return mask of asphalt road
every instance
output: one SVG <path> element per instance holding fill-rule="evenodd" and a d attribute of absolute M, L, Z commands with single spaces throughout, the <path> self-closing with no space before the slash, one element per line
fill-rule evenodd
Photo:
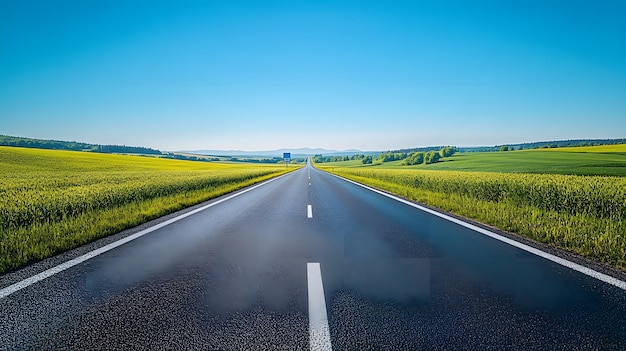
<path fill-rule="evenodd" d="M 482 234 L 309 167 L 294 172 L 156 230 L 17 291 L 0 299 L 0 350 L 302 350 L 313 349 L 354 350 L 626 350 L 626 291 Z"/>

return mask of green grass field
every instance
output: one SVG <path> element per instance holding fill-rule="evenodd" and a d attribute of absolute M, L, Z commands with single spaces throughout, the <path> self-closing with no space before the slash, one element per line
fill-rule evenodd
<path fill-rule="evenodd" d="M 459 153 L 433 164 L 423 164 L 412 166 L 401 166 L 402 161 L 396 161 L 363 165 L 360 160 L 324 163 L 318 165 L 322 167 L 357 167 L 389 169 L 399 168 L 404 169 L 446 170 L 494 172 L 587 175 L 614 176 L 626 176 L 626 144 L 602 146 L 544 149 L 498 152 Z"/>
<path fill-rule="evenodd" d="M 447 161 L 429 165 L 401 166 L 399 161 L 365 166 L 356 161 L 317 164 L 318 167 L 356 181 L 388 191 L 418 202 L 423 203 L 558 247 L 575 252 L 626 271 L 626 157 L 624 145 L 605 147 L 594 147 L 466 154 L 455 155 Z"/>
<path fill-rule="evenodd" d="M 617 144 L 615 145 L 587 146 L 583 147 L 554 148 L 542 149 L 535 150 L 533 151 L 563 152 L 586 153 L 596 153 L 619 154 L 626 155 L 626 144 Z"/>
<path fill-rule="evenodd" d="M 284 165 L 226 164 L 171 160 L 147 157 L 4 147 L 0 148 L 0 273 L 45 258 L 169 213 L 290 171 L 297 167 L 286 169 Z"/>

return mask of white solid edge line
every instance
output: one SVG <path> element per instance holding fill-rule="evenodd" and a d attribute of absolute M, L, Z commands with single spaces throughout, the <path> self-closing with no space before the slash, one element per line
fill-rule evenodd
<path fill-rule="evenodd" d="M 312 205 L 307 205 L 307 218 L 311 218 L 313 217 L 312 210 Z"/>
<path fill-rule="evenodd" d="M 316 262 L 307 264 L 308 297 L 309 319 L 309 325 L 310 351 L 332 351 L 332 346 L 330 336 L 322 278 L 321 274 L 320 263 Z"/>
<path fill-rule="evenodd" d="M 328 174 L 362 187 L 413 207 L 426 212 L 437 216 L 475 231 L 513 246 L 577 271 L 622 289 L 626 291 L 626 282 L 616 278 L 562 258 L 543 251 L 506 237 L 500 235 L 488 230 L 447 215 L 422 206 L 363 184 L 351 180 L 328 172 Z"/>
<path fill-rule="evenodd" d="M 87 253 L 83 255 L 63 263 L 30 277 L 6 287 L 0 290 L 0 299 L 8 296 L 31 285 L 72 267 L 133 240 L 180 220 L 236 197 L 290 174 L 289 172 L 240 191 L 236 193 L 186 213 L 153 226 Z"/>

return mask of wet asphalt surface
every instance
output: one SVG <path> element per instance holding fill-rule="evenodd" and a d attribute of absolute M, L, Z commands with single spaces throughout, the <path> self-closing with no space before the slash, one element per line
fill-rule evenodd
<path fill-rule="evenodd" d="M 308 350 L 307 262 L 320 262 L 333 350 L 626 350 L 626 295 L 625 291 L 352 184 L 307 166 L 275 181 L 169 225 L 26 288 L 0 300 L 0 350 Z M 307 218 L 307 204 L 312 206 L 313 218 Z"/>

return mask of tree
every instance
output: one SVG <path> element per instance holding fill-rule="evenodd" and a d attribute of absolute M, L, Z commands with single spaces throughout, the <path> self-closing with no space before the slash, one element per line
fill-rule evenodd
<path fill-rule="evenodd" d="M 422 152 L 411 152 L 403 162 L 403 165 L 413 165 L 422 164 L 424 161 L 424 153 Z"/>
<path fill-rule="evenodd" d="M 377 160 L 381 161 L 382 162 L 388 162 L 405 159 L 408 155 L 407 153 L 397 152 L 388 151 L 378 155 Z"/>
<path fill-rule="evenodd" d="M 440 158 L 440 156 L 439 152 L 437 152 L 430 150 L 432 151 L 427 152 L 424 157 L 424 160 L 426 164 L 436 163 Z"/>
<path fill-rule="evenodd" d="M 362 161 L 363 164 L 371 164 L 373 163 L 373 159 L 372 156 L 368 155 L 369 156 L 365 156 Z"/>
<path fill-rule="evenodd" d="M 441 149 L 440 149 L 439 153 L 442 158 L 445 157 L 449 157 L 455 154 L 457 150 L 456 147 L 448 146 Z"/>
<path fill-rule="evenodd" d="M 506 146 L 501 146 L 500 149 L 500 151 L 509 151 L 509 147 L 505 145 Z"/>

